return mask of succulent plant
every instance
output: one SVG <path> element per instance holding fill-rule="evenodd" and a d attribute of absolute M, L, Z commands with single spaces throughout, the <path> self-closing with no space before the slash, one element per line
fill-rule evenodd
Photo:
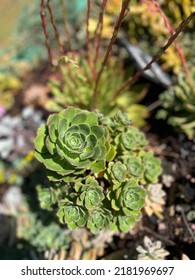
<path fill-rule="evenodd" d="M 39 198 L 41 208 L 44 209 L 51 210 L 53 205 L 57 203 L 60 198 L 61 200 L 61 191 L 57 188 L 44 188 L 40 185 L 37 186 L 38 200 Z"/>
<path fill-rule="evenodd" d="M 138 259 L 139 260 L 164 260 L 166 256 L 170 255 L 169 254 L 169 252 L 162 248 L 162 245 L 160 241 L 158 241 L 152 242 L 150 238 L 147 236 L 145 236 L 144 239 L 144 247 L 140 246 L 139 246 L 135 249 L 139 252 Z"/>
<path fill-rule="evenodd" d="M 177 84 L 174 85 L 169 89 L 161 94 L 160 98 L 163 104 L 163 109 L 160 109 L 157 114 L 157 118 L 166 119 L 170 125 L 171 125 L 187 134 L 187 136 L 192 140 L 195 136 L 195 92 L 194 88 L 195 82 L 195 68 L 192 67 L 189 78 L 184 73 L 180 73 L 178 77 Z"/>
<path fill-rule="evenodd" d="M 39 161 L 41 161 L 46 167 L 48 169 L 52 171 L 53 180 L 58 180 L 63 177 L 65 181 L 72 179 L 71 175 L 74 176 L 82 173 L 89 169 L 96 173 L 102 171 L 105 166 L 105 160 L 110 149 L 107 132 L 104 127 L 99 126 L 98 121 L 98 116 L 94 113 L 93 113 L 70 107 L 58 114 L 54 114 L 49 117 L 47 123 L 39 128 L 35 142 L 35 146 L 36 150 L 35 155 Z M 56 178 L 54 174 L 54 172 L 58 173 Z M 65 177 L 66 175 L 70 176 Z"/>
<path fill-rule="evenodd" d="M 158 174 L 162 173 L 161 172 L 160 161 L 160 159 L 156 158 L 153 157 L 153 153 L 151 152 L 147 152 L 144 157 L 145 173 L 145 178 L 151 182 L 157 183 L 158 178 Z"/>
<path fill-rule="evenodd" d="M 109 163 L 107 170 L 107 173 L 105 174 L 105 178 L 107 178 L 114 183 L 122 182 L 126 181 L 127 167 L 122 162 L 118 161 L 117 162 L 113 162 Z"/>
<path fill-rule="evenodd" d="M 145 195 L 146 195 L 145 191 L 142 187 L 138 185 L 136 181 L 132 180 L 133 181 L 128 181 L 124 183 L 120 184 L 120 183 L 114 185 L 108 193 L 108 198 L 111 200 L 112 208 L 119 212 L 120 208 L 126 216 L 130 216 L 135 212 L 140 210 L 144 205 Z"/>
<path fill-rule="evenodd" d="M 79 53 L 74 53 L 75 60 L 73 60 L 66 56 L 59 59 L 59 66 L 61 70 L 62 78 L 60 79 L 50 79 L 49 84 L 51 91 L 51 96 L 44 105 L 48 111 L 57 112 L 63 110 L 65 104 L 69 106 L 77 106 L 82 109 L 90 110 L 91 105 L 93 101 L 94 87 L 94 77 L 90 67 L 86 58 Z M 115 57 L 110 57 L 101 78 L 98 89 L 99 94 L 96 106 L 99 111 L 105 115 L 113 116 L 119 109 L 126 113 L 132 118 L 135 124 L 144 124 L 144 120 L 147 116 L 147 112 L 146 107 L 137 103 L 143 98 L 146 93 L 145 86 L 141 85 L 132 86 L 131 91 L 126 91 L 117 97 L 114 96 L 116 92 L 123 84 L 126 78 L 124 68 L 120 60 Z M 101 67 L 102 53 L 101 51 L 97 62 L 98 68 Z"/>
<path fill-rule="evenodd" d="M 69 229 L 75 229 L 79 227 L 83 227 L 86 223 L 88 219 L 88 214 L 85 208 L 81 206 L 79 206 L 70 201 L 69 201 L 63 207 L 62 206 L 58 212 L 58 215 L 62 223 L 67 223 Z"/>
<path fill-rule="evenodd" d="M 87 227 L 91 230 L 92 233 L 97 233 L 102 230 L 109 228 L 109 227 L 111 223 L 112 218 L 111 211 L 110 211 L 107 209 L 97 208 L 92 211 L 88 221 L 87 223 Z"/>
<path fill-rule="evenodd" d="M 154 214 L 160 219 L 164 218 L 163 217 L 163 207 L 165 203 L 165 197 L 166 193 L 162 190 L 162 184 L 150 184 L 147 189 L 147 194 L 145 200 L 145 204 L 144 208 L 146 212 L 146 213 L 149 217 L 153 214 Z"/>
<path fill-rule="evenodd" d="M 89 210 L 93 210 L 93 209 L 98 207 L 101 206 L 102 202 L 102 201 L 104 198 L 103 189 L 96 180 L 95 181 L 93 177 L 89 177 L 85 180 L 85 184 L 76 184 L 75 188 L 78 193 L 79 191 L 80 195 L 77 199 L 77 204 L 79 205 L 83 205 Z"/>
<path fill-rule="evenodd" d="M 2 198 L 2 203 L 0 203 L 0 244 L 1 242 L 2 232 L 5 237 L 4 243 L 9 242 L 9 246 L 11 249 L 11 256 L 6 256 L 8 259 L 13 258 L 18 258 L 14 256 L 14 249 L 20 247 L 22 248 L 23 253 L 23 258 L 28 259 L 28 258 L 32 259 L 32 254 L 34 259 L 38 257 L 43 260 L 43 256 L 46 250 L 53 250 L 53 252 L 58 253 L 60 250 L 69 248 L 71 240 L 71 236 L 69 231 L 61 226 L 52 218 L 50 214 L 46 214 L 42 215 L 42 210 L 37 207 L 36 211 L 32 211 L 29 201 L 28 194 L 23 195 L 21 188 L 12 186 L 7 189 Z M 5 228 L 6 225 L 4 220 L 1 220 L 1 216 L 6 217 L 9 224 L 9 227 L 7 233 L 5 232 L 7 227 Z M 31 199 L 32 202 L 32 196 Z"/>
<path fill-rule="evenodd" d="M 161 172 L 161 167 L 160 160 L 155 158 L 152 152 L 147 152 L 145 146 L 147 142 L 143 133 L 136 128 L 132 126 L 131 121 L 126 114 L 120 112 L 111 118 L 105 117 L 101 114 L 78 109 L 69 107 L 57 114 L 50 115 L 45 125 L 39 128 L 37 134 L 35 141 L 35 157 L 43 163 L 48 171 L 48 179 L 52 182 L 47 185 L 38 187 L 39 198 L 41 207 L 48 209 L 58 209 L 57 214 L 61 223 L 66 223 L 71 230 L 83 227 L 87 227 L 94 233 L 107 229 L 128 232 L 141 217 L 141 210 L 144 206 L 145 202 L 146 188 L 148 184 L 156 181 Z"/>
<path fill-rule="evenodd" d="M 175 29 L 179 26 L 183 19 L 189 16 L 194 10 L 194 2 L 190 0 L 186 0 L 184 1 L 180 0 L 176 1 L 172 0 L 152 1 L 144 0 L 141 4 L 138 0 L 131 4 L 131 17 L 127 17 L 126 20 L 127 22 L 125 26 L 129 26 L 128 32 L 132 42 L 133 41 L 146 53 L 151 54 L 155 54 L 158 49 L 163 45 L 170 35 L 170 31 Z M 166 53 L 162 55 L 161 59 L 162 69 L 167 70 L 172 70 L 176 76 L 181 70 L 182 72 L 183 64 L 177 52 L 174 44 L 167 49 Z M 192 43 L 194 40 L 194 36 L 193 23 L 190 23 L 185 30 L 185 32 L 177 39 L 184 53 L 184 55 L 187 59 L 187 64 L 193 58 L 194 61 L 194 44 Z M 169 22 L 171 27 L 168 27 L 167 22 Z M 133 23 L 129 18 L 133 19 Z M 151 43 L 155 41 L 155 45 Z M 155 2 L 157 3 L 155 6 Z"/>

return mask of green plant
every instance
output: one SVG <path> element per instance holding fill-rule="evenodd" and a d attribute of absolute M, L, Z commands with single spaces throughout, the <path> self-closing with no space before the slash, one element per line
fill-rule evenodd
<path fill-rule="evenodd" d="M 163 217 L 163 207 L 165 203 L 165 197 L 166 193 L 162 190 L 162 184 L 150 184 L 148 187 L 146 196 L 144 210 L 145 208 L 146 213 L 149 217 L 153 214 L 154 214 L 160 219 L 164 218 Z"/>
<path fill-rule="evenodd" d="M 170 255 L 168 254 L 170 253 L 166 250 L 162 248 L 162 243 L 159 241 L 152 242 L 150 238 L 147 236 L 145 236 L 144 239 L 144 247 L 140 246 L 139 246 L 135 249 L 139 252 L 138 259 L 139 260 L 164 260 L 166 256 Z"/>
<path fill-rule="evenodd" d="M 190 75 L 187 79 L 186 74 L 182 73 L 178 76 L 177 84 L 174 85 L 169 89 L 161 94 L 160 98 L 162 101 L 163 108 L 159 110 L 157 114 L 157 118 L 163 119 L 167 120 L 169 124 L 177 128 L 187 134 L 190 139 L 193 139 L 195 136 L 195 89 L 195 69 L 193 66 L 191 69 Z"/>
<path fill-rule="evenodd" d="M 48 178 L 53 183 L 46 186 L 39 187 L 39 198 L 42 207 L 49 209 L 58 207 L 58 215 L 61 223 L 66 223 L 70 229 L 74 229 L 87 226 L 94 234 L 104 229 L 108 229 L 127 232 L 141 217 L 141 209 L 144 205 L 147 185 L 152 182 L 157 182 L 158 177 L 161 172 L 160 160 L 154 157 L 152 152 L 146 152 L 146 146 L 147 142 L 143 133 L 131 125 L 131 121 L 126 114 L 120 112 L 113 117 L 105 117 L 101 114 L 87 111 L 70 107 L 57 114 L 50 115 L 45 125 L 39 128 L 37 134 L 35 141 L 35 156 L 39 161 L 43 163 L 48 171 Z"/>
<path fill-rule="evenodd" d="M 61 57 L 59 60 L 59 66 L 62 76 L 61 80 L 52 78 L 49 82 L 51 96 L 45 104 L 46 109 L 52 112 L 58 112 L 65 108 L 63 106 L 78 106 L 79 108 L 89 110 L 92 106 L 94 95 L 94 73 L 91 68 L 87 59 L 78 53 L 79 54 L 75 54 L 75 59 L 73 60 L 66 57 Z M 134 86 L 129 90 L 124 91 L 119 97 L 114 97 L 117 91 L 123 84 L 126 78 L 124 67 L 119 59 L 113 56 L 108 59 L 107 65 L 102 74 L 98 89 L 99 94 L 96 105 L 99 111 L 106 115 L 113 116 L 119 109 L 124 112 L 128 113 L 129 117 L 133 120 L 136 125 L 142 126 L 145 122 L 144 120 L 148 115 L 145 105 L 136 104 L 144 97 L 147 91 L 145 85 L 138 85 Z M 98 67 L 100 67 L 102 58 L 102 49 L 97 62 Z M 133 72 L 133 67 L 126 70 L 130 76 Z"/>
<path fill-rule="evenodd" d="M 175 1 L 171 0 L 158 1 L 154 0 L 144 0 L 140 2 L 136 0 L 132 2 L 131 9 L 131 15 L 130 19 L 133 18 L 133 21 L 126 19 L 127 23 L 129 27 L 129 33 L 130 41 L 134 43 L 139 45 L 144 51 L 152 55 L 156 52 L 158 48 L 162 46 L 169 36 L 178 26 L 182 22 L 184 18 L 187 18 L 194 10 L 195 5 L 194 1 L 188 0 L 179 0 Z M 183 50 L 187 63 L 188 61 L 188 57 L 194 57 L 194 53 L 193 40 L 194 34 L 193 25 L 194 24 L 190 23 L 183 34 L 181 34 L 181 37 L 177 39 L 177 42 L 169 47 L 166 52 L 161 56 L 162 68 L 167 71 L 172 70 L 176 76 L 181 71 L 184 66 L 185 59 L 181 59 L 181 54 Z M 187 38 L 188 35 L 190 38 L 190 45 L 186 45 L 184 42 Z M 155 44 L 152 43 L 155 41 Z"/>

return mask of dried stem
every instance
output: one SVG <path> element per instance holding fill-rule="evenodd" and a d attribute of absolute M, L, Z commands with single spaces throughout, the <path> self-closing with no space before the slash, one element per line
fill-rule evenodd
<path fill-rule="evenodd" d="M 159 234 L 158 234 L 151 229 L 145 226 L 142 226 L 141 229 L 151 234 L 158 239 L 159 239 L 172 246 L 175 246 L 176 245 L 175 242 L 174 242 L 171 240 Z"/>
<path fill-rule="evenodd" d="M 175 31 L 172 27 L 169 21 L 169 20 L 166 15 L 163 11 L 159 3 L 155 0 L 149 1 L 150 2 L 152 2 L 152 3 L 155 7 L 163 19 L 166 27 L 167 27 L 171 34 L 172 36 L 175 32 Z M 174 42 L 181 61 L 185 71 L 188 76 L 190 75 L 190 72 L 188 67 L 187 64 L 186 60 L 181 47 L 177 39 Z M 145 2 L 149 2 L 148 1 L 148 0 L 144 0 Z"/>
<path fill-rule="evenodd" d="M 103 24 L 103 20 L 104 12 L 107 2 L 107 0 L 103 0 L 102 3 L 101 11 L 99 15 L 99 18 L 97 28 L 94 35 L 95 36 L 94 39 L 94 45 L 96 52 L 95 51 L 94 62 L 93 60 L 94 64 L 94 73 L 97 65 L 97 62 L 99 54 L 100 45 L 102 36 Z M 97 35 L 97 45 L 96 42 L 96 33 Z M 98 32 L 99 29 L 99 34 Z"/>
<path fill-rule="evenodd" d="M 48 59 L 52 67 L 53 65 L 52 56 L 50 44 L 49 39 L 47 28 L 47 23 L 45 11 L 45 1 L 43 0 L 41 0 L 41 9 L 40 13 L 41 17 L 43 30 L 44 32 L 45 40 L 45 44 L 47 49 L 48 55 Z"/>
<path fill-rule="evenodd" d="M 64 23 L 65 34 L 66 34 L 69 51 L 71 52 L 73 59 L 74 57 L 74 53 L 72 47 L 71 38 L 70 34 L 68 30 L 66 17 L 67 13 L 66 8 L 64 2 L 64 0 L 61 0 L 61 4 L 63 13 Z"/>
<path fill-rule="evenodd" d="M 90 47 L 90 39 L 89 24 L 90 15 L 91 5 L 91 1 L 89 0 L 86 2 L 88 3 L 87 6 L 87 12 L 86 27 L 86 52 L 87 60 L 90 67 L 90 53 L 89 55 Z"/>
<path fill-rule="evenodd" d="M 118 96 L 125 90 L 129 87 L 129 88 L 143 75 L 145 71 L 151 68 L 153 63 L 157 62 L 160 58 L 165 52 L 168 48 L 174 41 L 185 28 L 195 16 L 195 12 L 192 12 L 189 17 L 182 22 L 176 30 L 174 34 L 169 38 L 167 43 L 155 54 L 151 60 L 143 69 L 139 71 L 132 77 L 128 79 L 120 89 L 116 92 L 115 97 L 115 98 Z"/>
<path fill-rule="evenodd" d="M 131 0 L 124 0 L 122 4 L 122 7 L 119 16 L 115 25 L 114 30 L 106 51 L 101 67 L 97 75 L 93 96 L 94 96 L 93 101 L 92 107 L 94 108 L 96 104 L 98 95 L 98 87 L 100 79 L 107 62 L 109 56 L 112 49 L 113 45 L 115 41 L 121 26 L 121 24 L 126 15 L 129 10 L 128 7 Z"/>
<path fill-rule="evenodd" d="M 55 37 L 58 44 L 59 50 L 61 55 L 65 54 L 64 53 L 64 49 L 63 45 L 60 40 L 60 35 L 58 31 L 56 23 L 53 15 L 52 8 L 50 4 L 50 0 L 47 0 L 47 7 L 49 12 L 50 18 L 51 23 L 54 29 Z"/>
<path fill-rule="evenodd" d="M 184 208 L 179 209 L 181 210 L 181 214 L 185 225 L 194 242 L 195 242 L 195 236 L 192 230 L 189 225 L 185 215 L 185 213 L 183 209 Z"/>

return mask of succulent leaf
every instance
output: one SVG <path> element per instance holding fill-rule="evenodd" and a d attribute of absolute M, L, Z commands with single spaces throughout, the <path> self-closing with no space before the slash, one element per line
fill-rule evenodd
<path fill-rule="evenodd" d="M 161 173 L 162 172 L 161 163 L 160 159 L 154 157 L 152 152 L 147 152 L 144 158 L 145 174 L 146 179 L 150 181 L 150 182 L 157 183 L 158 179 L 158 177 Z"/>

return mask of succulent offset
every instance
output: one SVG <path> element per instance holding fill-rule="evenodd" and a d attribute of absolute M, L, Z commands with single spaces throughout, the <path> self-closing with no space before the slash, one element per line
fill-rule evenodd
<path fill-rule="evenodd" d="M 145 236 L 144 239 L 144 246 L 139 246 L 135 249 L 137 250 L 139 254 L 138 256 L 138 260 L 164 260 L 167 255 L 168 257 L 169 253 L 169 252 L 163 248 L 162 249 L 162 245 L 161 241 L 157 241 L 153 242 L 151 240 L 148 236 Z"/>
<path fill-rule="evenodd" d="M 112 118 L 103 116 L 102 114 L 82 110 L 77 108 L 70 107 L 57 114 L 50 115 L 45 125 L 39 128 L 37 134 L 35 141 L 35 157 L 44 164 L 48 172 L 48 178 L 52 183 L 48 186 L 39 186 L 38 189 L 39 198 L 41 207 L 45 209 L 58 209 L 57 214 L 61 223 L 66 223 L 70 229 L 85 227 L 89 228 L 93 233 L 97 233 L 102 230 L 107 229 L 128 232 L 141 217 L 141 209 L 145 206 L 146 186 L 151 183 L 156 183 L 161 171 L 161 163 L 159 159 L 155 158 L 152 152 L 146 152 L 146 146 L 147 142 L 143 133 L 133 126 L 127 115 L 120 112 Z"/>
<path fill-rule="evenodd" d="M 144 208 L 146 213 L 149 217 L 153 214 L 155 214 L 159 219 L 163 219 L 163 207 L 165 204 L 165 195 L 166 195 L 165 191 L 162 190 L 162 184 L 150 184 L 147 189 L 147 194 L 145 200 L 145 204 Z"/>

